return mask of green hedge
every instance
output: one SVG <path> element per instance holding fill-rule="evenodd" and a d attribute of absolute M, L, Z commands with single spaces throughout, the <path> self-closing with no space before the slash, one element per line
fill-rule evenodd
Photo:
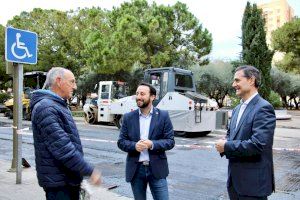
<path fill-rule="evenodd" d="M 275 109 L 278 108 L 282 108 L 282 104 L 280 95 L 277 93 L 273 91 L 271 91 L 269 97 L 268 101 L 272 104 Z"/>
<path fill-rule="evenodd" d="M 84 111 L 72 111 L 72 116 L 75 117 L 84 117 Z"/>
<path fill-rule="evenodd" d="M 0 103 L 2 104 L 7 100 L 11 98 L 11 96 L 9 94 L 5 93 L 0 93 Z"/>
<path fill-rule="evenodd" d="M 273 91 L 271 91 L 268 100 L 270 103 L 271 104 L 272 104 L 275 109 L 280 108 L 282 108 L 282 104 L 280 95 L 277 93 Z M 232 109 L 236 107 L 240 102 L 240 98 L 236 97 L 237 96 L 233 96 L 231 97 L 230 97 L 232 104 L 231 102 L 231 107 Z"/>

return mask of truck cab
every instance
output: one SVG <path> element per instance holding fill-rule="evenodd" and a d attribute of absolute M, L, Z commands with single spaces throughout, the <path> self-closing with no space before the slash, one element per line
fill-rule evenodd
<path fill-rule="evenodd" d="M 126 96 L 128 96 L 128 87 L 127 83 L 119 81 L 100 81 L 99 84 L 98 94 L 98 99 L 97 103 L 98 107 L 98 117 L 97 115 L 98 122 L 113 122 L 114 120 L 114 115 L 111 115 L 111 111 L 110 106 L 113 102 Z"/>
<path fill-rule="evenodd" d="M 196 93 L 196 89 L 194 77 L 192 71 L 173 67 L 166 67 L 164 68 L 159 68 L 149 69 L 145 70 L 144 81 L 154 86 L 157 92 L 157 98 L 156 96 L 155 107 L 168 92 L 176 92 L 180 94 L 190 96 L 188 97 L 194 96 L 193 99 L 200 103 L 206 103 L 208 99 L 204 96 Z"/>
<path fill-rule="evenodd" d="M 188 91 L 196 92 L 196 88 L 194 82 L 193 74 L 191 71 L 172 67 L 167 67 L 165 68 L 159 68 L 149 69 L 145 70 L 144 77 L 144 81 L 152 85 L 156 88 L 157 92 L 157 99 L 160 100 L 165 96 L 167 92 L 175 92 L 184 93 Z"/>
<path fill-rule="evenodd" d="M 157 108 L 168 111 L 175 130 L 179 133 L 185 134 L 187 132 L 201 132 L 208 133 L 214 130 L 216 126 L 216 107 L 214 108 L 210 105 L 208 105 L 208 98 L 200 93 L 196 92 L 195 80 L 192 71 L 173 67 L 166 67 L 164 68 L 155 68 L 146 70 L 144 76 L 144 81 L 154 86 L 157 92 L 156 100 L 153 103 Z"/>

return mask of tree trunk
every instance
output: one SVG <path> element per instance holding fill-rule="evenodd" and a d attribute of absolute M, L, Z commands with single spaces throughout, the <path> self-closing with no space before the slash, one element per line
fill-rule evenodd
<path fill-rule="evenodd" d="M 293 98 L 295 105 L 296 110 L 300 109 L 299 108 L 299 106 L 296 98 L 297 97 Z"/>
<path fill-rule="evenodd" d="M 281 96 L 283 103 L 283 108 L 284 106 L 287 110 L 288 109 L 288 105 L 287 98 L 286 96 Z"/>
<path fill-rule="evenodd" d="M 291 104 L 292 98 L 290 96 L 288 102 L 287 100 L 289 108 L 290 109 L 292 109 L 293 108 L 292 103 Z"/>

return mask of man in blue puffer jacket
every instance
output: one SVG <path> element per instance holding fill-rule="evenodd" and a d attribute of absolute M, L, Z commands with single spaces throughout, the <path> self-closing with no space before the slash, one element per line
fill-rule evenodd
<path fill-rule="evenodd" d="M 33 93 L 31 98 L 30 107 L 32 111 L 32 124 L 34 143 L 36 167 L 39 185 L 45 189 L 47 199 L 54 199 L 58 200 L 62 199 L 75 200 L 79 199 L 80 185 L 84 176 L 90 176 L 90 180 L 92 184 L 101 184 L 101 178 L 100 173 L 84 160 L 82 147 L 77 128 L 67 105 L 66 100 L 72 97 L 73 91 L 77 88 L 74 76 L 72 72 L 64 68 L 58 67 L 54 67 L 47 73 L 47 77 L 45 85 L 50 90 L 38 90 Z"/>

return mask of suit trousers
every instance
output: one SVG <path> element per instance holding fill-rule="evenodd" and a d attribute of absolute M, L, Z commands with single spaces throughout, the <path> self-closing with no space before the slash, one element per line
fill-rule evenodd
<path fill-rule="evenodd" d="M 227 187 L 228 193 L 230 200 L 267 200 L 267 196 L 263 197 L 249 196 L 239 195 L 233 186 L 232 181 L 231 179 L 228 189 Z"/>
<path fill-rule="evenodd" d="M 135 200 L 146 200 L 147 185 L 149 182 L 150 189 L 154 200 L 169 200 L 167 181 L 165 178 L 161 179 L 156 179 L 153 175 L 151 171 L 151 167 L 149 166 L 143 165 L 139 163 L 135 174 L 132 181 L 131 180 L 131 185 L 134 197 Z"/>

